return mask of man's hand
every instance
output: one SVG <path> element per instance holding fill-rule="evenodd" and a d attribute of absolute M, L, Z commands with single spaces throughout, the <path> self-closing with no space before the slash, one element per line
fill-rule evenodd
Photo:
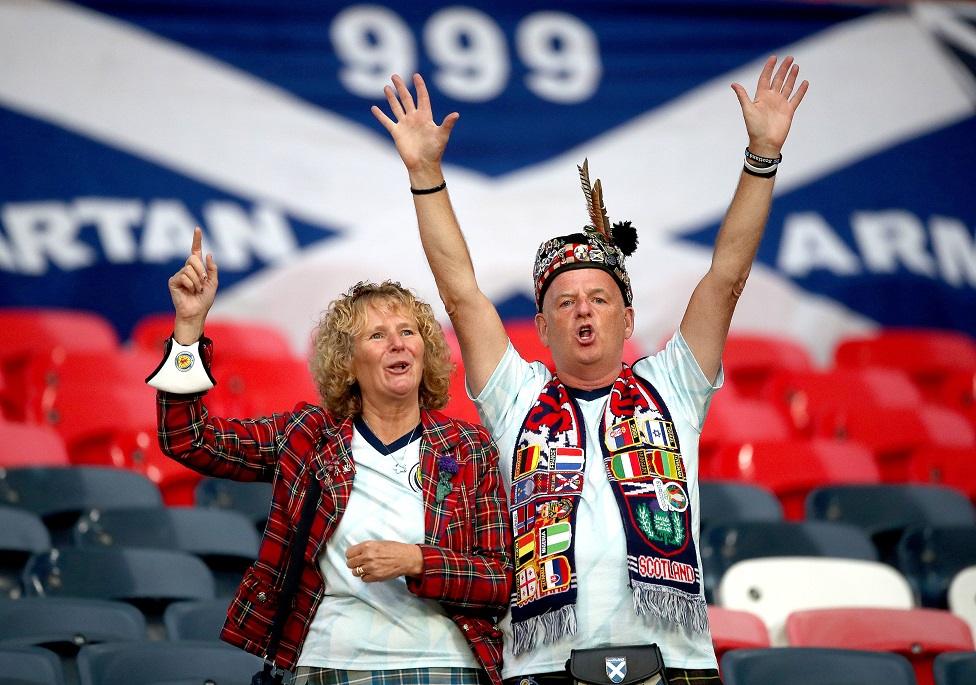
<path fill-rule="evenodd" d="M 422 553 L 418 545 L 393 541 L 371 540 L 348 547 L 346 553 L 347 567 L 364 582 L 380 582 L 401 576 L 419 577 L 424 570 Z"/>
<path fill-rule="evenodd" d="M 434 121 L 429 95 L 425 84 L 420 74 L 414 74 L 413 81 L 417 94 L 416 105 L 402 78 L 398 75 L 392 75 L 393 86 L 385 86 L 384 91 L 395 121 L 389 118 L 378 106 L 372 106 L 371 111 L 376 118 L 392 136 L 398 151 L 410 175 L 411 184 L 415 187 L 432 187 L 444 180 L 439 166 L 452 130 L 460 115 L 456 112 L 449 113 L 438 126 Z"/>
<path fill-rule="evenodd" d="M 780 152 L 789 132 L 793 116 L 809 87 L 808 81 L 804 80 L 793 93 L 799 69 L 791 56 L 786 57 L 773 75 L 777 59 L 772 55 L 766 62 L 758 80 L 755 98 L 750 99 L 746 90 L 741 84 L 733 83 L 732 87 L 740 103 L 749 139 L 749 149 L 755 154 L 768 157 L 776 157 Z"/>
<path fill-rule="evenodd" d="M 206 265 L 202 255 L 202 231 L 198 226 L 194 231 L 190 255 L 182 268 L 169 279 L 168 285 L 175 311 L 174 338 L 183 345 L 189 345 L 197 341 L 202 335 L 205 319 L 215 299 L 218 282 L 218 270 L 211 254 L 206 255 Z"/>

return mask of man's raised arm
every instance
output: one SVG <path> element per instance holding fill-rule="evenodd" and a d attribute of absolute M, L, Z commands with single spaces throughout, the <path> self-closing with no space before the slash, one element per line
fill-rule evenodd
<path fill-rule="evenodd" d="M 681 331 L 702 369 L 710 381 L 714 381 L 720 368 L 721 358 L 735 306 L 744 288 L 764 230 L 771 204 L 774 176 L 793 116 L 808 88 L 808 82 L 804 81 L 794 90 L 799 69 L 788 56 L 774 73 L 777 59 L 774 55 L 768 59 L 760 75 L 755 98 L 751 100 L 741 84 L 731 84 L 741 106 L 749 140 L 748 152 L 735 194 L 717 235 L 710 268 L 693 293 L 681 323 Z"/>
<path fill-rule="evenodd" d="M 414 199 L 421 241 L 441 298 L 451 319 L 459 340 L 469 388 L 476 395 L 480 393 L 507 349 L 508 337 L 492 303 L 479 288 L 470 255 L 451 204 L 441 166 L 441 159 L 453 128 L 459 117 L 456 112 L 447 115 L 439 126 L 434 122 L 429 95 L 422 77 L 416 73 L 413 78 L 417 94 L 416 104 L 401 77 L 392 77 L 394 87 L 386 86 L 385 93 L 394 119 L 389 118 L 377 105 L 372 107 L 372 113 L 391 135 L 408 172 Z"/>

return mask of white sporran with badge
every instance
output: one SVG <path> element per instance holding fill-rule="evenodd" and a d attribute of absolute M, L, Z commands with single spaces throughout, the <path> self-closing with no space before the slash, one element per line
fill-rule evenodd
<path fill-rule="evenodd" d="M 572 650 L 565 667 L 573 680 L 574 685 L 668 685 L 662 653 L 656 643 L 646 645 L 637 645 L 578 650 Z"/>

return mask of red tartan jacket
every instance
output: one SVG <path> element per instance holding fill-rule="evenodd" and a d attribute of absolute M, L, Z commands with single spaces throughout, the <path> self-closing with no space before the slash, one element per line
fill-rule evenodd
<path fill-rule="evenodd" d="M 202 474 L 244 481 L 269 481 L 273 483 L 272 505 L 257 559 L 247 572 L 229 608 L 221 639 L 264 658 L 290 551 L 310 478 L 321 480 L 322 492 L 304 555 L 299 587 L 286 620 L 275 661 L 278 666 L 293 670 L 325 587 L 317 560 L 343 515 L 354 482 L 355 468 L 350 449 L 353 429 L 352 419 L 341 419 L 316 406 L 301 402 L 290 413 L 252 420 L 212 418 L 203 403 L 203 394 L 185 395 L 157 393 L 158 440 L 165 454 Z M 502 634 L 495 624 L 510 601 L 512 570 L 509 554 L 511 538 L 495 447 L 485 428 L 450 418 L 438 412 L 421 410 L 423 433 L 420 451 L 425 518 L 424 573 L 420 579 L 407 578 L 408 589 L 419 597 L 439 600 L 449 617 L 456 623 L 493 683 L 501 684 Z M 460 467 L 451 480 L 452 489 L 440 503 L 436 501 L 439 456 L 452 456 Z M 209 345 L 200 345 L 204 358 L 209 358 Z"/>

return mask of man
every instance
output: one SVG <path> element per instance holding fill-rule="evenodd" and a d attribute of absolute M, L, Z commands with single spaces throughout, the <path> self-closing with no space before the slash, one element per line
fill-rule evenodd
<path fill-rule="evenodd" d="M 720 682 L 708 629 L 698 550 L 698 439 L 712 393 L 722 384 L 721 357 L 735 305 L 748 277 L 771 205 L 773 180 L 794 113 L 809 86 L 806 80 L 796 87 L 798 68 L 788 56 L 776 69 L 776 57 L 767 59 L 753 100 L 741 84 L 731 84 L 742 109 L 749 140 L 742 175 L 716 240 L 711 266 L 692 294 L 680 326 L 663 351 L 628 368 L 622 361 L 623 344 L 635 328 L 631 286 L 624 259 L 636 248 L 636 234 L 628 222 L 610 226 L 598 181 L 591 187 L 585 162 L 580 173 L 591 221 L 583 230 L 544 241 L 537 253 L 534 272 L 537 334 L 552 353 L 555 377 L 540 363 L 528 364 L 517 355 L 492 304 L 479 288 L 467 248 L 449 201 L 440 162 L 458 113 L 449 114 L 439 126 L 433 120 L 429 96 L 422 78 L 415 74 L 416 104 L 400 76 L 384 89 L 395 121 L 373 106 L 374 115 L 392 136 L 409 174 L 422 243 L 440 294 L 459 338 L 469 388 L 484 422 L 498 444 L 515 539 L 516 579 L 511 610 L 501 625 L 505 635 L 504 678 L 542 685 L 570 682 L 564 667 L 572 649 L 658 643 L 670 682 Z"/>

